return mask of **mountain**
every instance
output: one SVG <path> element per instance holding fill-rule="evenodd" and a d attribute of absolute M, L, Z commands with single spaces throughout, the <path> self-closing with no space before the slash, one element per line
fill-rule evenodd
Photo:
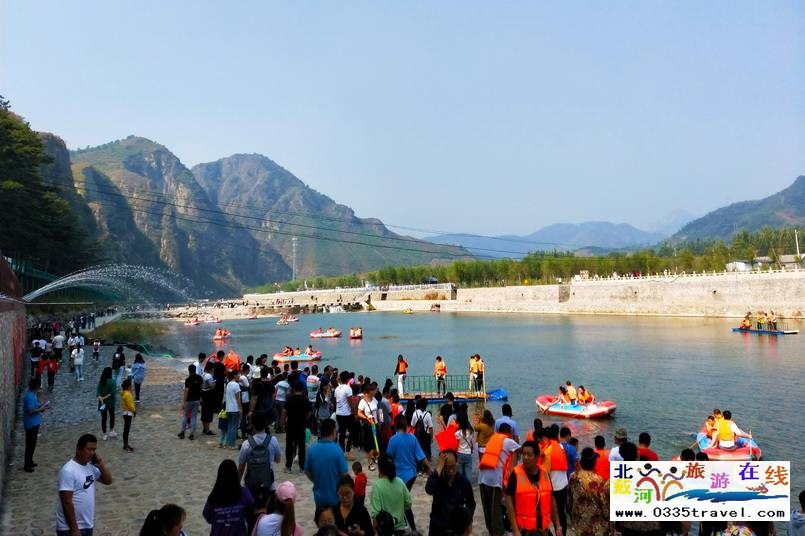
<path fill-rule="evenodd" d="M 501 258 L 506 257 L 521 258 L 531 251 L 540 250 L 560 250 L 571 251 L 588 248 L 617 249 L 643 247 L 655 244 L 667 236 L 661 233 L 646 232 L 624 223 L 620 224 L 597 221 L 591 221 L 578 224 L 552 224 L 526 236 L 504 235 L 493 237 L 459 234 L 440 235 L 424 238 L 435 243 L 457 244 L 462 246 L 479 256 Z"/>
<path fill-rule="evenodd" d="M 145 138 L 132 136 L 101 146 L 71 153 L 73 177 L 78 190 L 91 210 L 99 230 L 99 237 L 107 247 L 109 260 L 137 264 L 155 265 L 186 276 L 202 290 L 218 294 L 231 293 L 245 287 L 288 278 L 291 270 L 277 252 L 255 240 L 247 231 L 232 226 L 212 203 L 191 172 L 166 148 Z"/>
<path fill-rule="evenodd" d="M 763 199 L 735 203 L 711 212 L 689 223 L 670 238 L 675 242 L 684 242 L 699 239 L 721 239 L 728 242 L 734 234 L 742 230 L 753 232 L 764 226 L 775 228 L 805 225 L 805 176 L 799 176 L 790 187 Z"/>
<path fill-rule="evenodd" d="M 379 219 L 359 219 L 351 209 L 312 189 L 291 173 L 267 157 L 257 154 L 237 154 L 211 163 L 200 164 L 192 168 L 192 173 L 214 203 L 230 222 L 244 225 L 255 241 L 278 251 L 286 264 L 293 265 L 294 257 L 292 237 L 296 237 L 296 262 L 298 278 L 368 271 L 390 265 L 416 265 L 471 257 L 469 252 L 461 248 L 438 246 L 428 242 L 398 235 L 388 230 Z"/>

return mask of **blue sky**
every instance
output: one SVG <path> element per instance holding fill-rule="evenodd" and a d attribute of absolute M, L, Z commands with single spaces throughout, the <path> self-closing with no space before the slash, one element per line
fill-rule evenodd
<path fill-rule="evenodd" d="M 354 208 L 359 215 L 417 228 L 487 234 L 528 233 L 550 223 L 606 220 L 648 227 L 676 209 L 701 214 L 730 202 L 763 197 L 788 186 L 805 167 L 805 3 L 791 2 L 415 2 L 54 2 L 5 0 L 0 25 L 0 91 L 35 129 L 59 133 L 71 148 L 97 145 L 135 133 L 165 144 L 189 166 L 241 152 L 264 153 L 321 192 Z"/>

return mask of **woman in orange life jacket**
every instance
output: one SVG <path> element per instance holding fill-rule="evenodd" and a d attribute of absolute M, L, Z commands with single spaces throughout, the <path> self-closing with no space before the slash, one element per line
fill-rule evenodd
<path fill-rule="evenodd" d="M 557 396 L 553 403 L 566 404 L 570 402 L 568 395 L 567 390 L 564 386 L 559 386 L 558 391 L 559 391 Z"/>
<path fill-rule="evenodd" d="M 577 395 L 578 399 L 578 403 L 583 405 L 592 404 L 595 402 L 595 396 L 590 392 L 581 384 L 578 388 L 578 393 Z"/>
<path fill-rule="evenodd" d="M 514 468 L 506 486 L 506 505 L 512 529 L 512 533 L 516 536 L 527 536 L 547 533 L 552 523 L 555 528 L 555 536 L 562 536 L 562 530 L 559 518 L 557 503 L 553 497 L 551 482 L 547 472 L 541 469 L 538 464 L 540 452 L 537 442 L 527 441 L 521 447 L 521 455 L 522 463 Z"/>

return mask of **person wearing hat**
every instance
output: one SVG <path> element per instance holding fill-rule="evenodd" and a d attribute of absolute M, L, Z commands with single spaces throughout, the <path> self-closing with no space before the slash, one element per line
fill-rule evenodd
<path fill-rule="evenodd" d="M 270 501 L 267 514 L 261 514 L 256 521 L 254 533 L 257 536 L 272 536 L 276 534 L 302 536 L 302 528 L 295 520 L 295 503 L 297 492 L 294 484 L 289 481 L 284 481 L 278 485 L 274 496 Z"/>
<path fill-rule="evenodd" d="M 609 512 L 609 482 L 604 480 L 594 471 L 599 455 L 594 449 L 588 447 L 582 450 L 580 464 L 580 469 L 571 475 L 568 487 L 568 506 L 571 524 L 577 534 L 597 536 L 604 536 L 610 533 Z"/>
<path fill-rule="evenodd" d="M 621 445 L 628 441 L 628 436 L 626 428 L 620 428 L 615 431 L 614 438 L 615 446 L 610 450 L 609 461 L 624 461 L 619 451 Z"/>

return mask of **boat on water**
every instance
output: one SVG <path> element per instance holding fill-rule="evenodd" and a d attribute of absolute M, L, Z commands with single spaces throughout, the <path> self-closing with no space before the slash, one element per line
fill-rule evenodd
<path fill-rule="evenodd" d="M 799 330 L 770 330 L 764 329 L 762 330 L 754 328 L 748 328 L 734 327 L 731 332 L 751 333 L 761 335 L 792 335 L 799 334 Z"/>
<path fill-rule="evenodd" d="M 292 315 L 285 317 L 285 319 L 288 322 L 299 322 L 299 317 L 296 315 Z"/>
<path fill-rule="evenodd" d="M 213 341 L 222 341 L 230 339 L 232 335 L 231 331 L 227 330 L 221 330 L 220 332 L 216 333 L 213 337 Z"/>
<path fill-rule="evenodd" d="M 414 311 L 410 308 L 408 308 L 404 310 L 401 312 L 404 314 L 414 314 Z"/>
<path fill-rule="evenodd" d="M 258 318 L 257 315 L 252 315 L 246 318 L 249 320 L 254 320 Z"/>
<path fill-rule="evenodd" d="M 342 332 L 333 328 L 329 328 L 328 330 L 323 330 L 320 328 L 309 333 L 310 338 L 338 338 L 342 336 Z"/>
<path fill-rule="evenodd" d="M 740 437 L 736 442 L 737 448 L 733 449 L 709 448 L 710 439 L 705 432 L 701 431 L 696 434 L 697 445 L 700 451 L 708 455 L 709 459 L 713 461 L 736 461 L 759 460 L 762 456 L 762 450 L 756 442 L 752 439 Z"/>
<path fill-rule="evenodd" d="M 201 323 L 197 320 L 193 320 L 191 321 L 185 321 L 184 324 L 186 326 L 197 326 Z"/>
<path fill-rule="evenodd" d="M 613 414 L 616 410 L 616 403 L 610 400 L 600 401 L 585 405 L 556 402 L 556 395 L 544 394 L 536 397 L 535 401 L 541 412 L 550 415 L 583 419 L 604 418 Z"/>
<path fill-rule="evenodd" d="M 287 355 L 280 352 L 274 354 L 273 359 L 280 363 L 289 363 L 294 361 L 301 362 L 320 361 L 323 355 L 321 351 L 316 351 L 311 354 L 295 354 Z"/>
<path fill-rule="evenodd" d="M 358 340 L 363 338 L 363 328 L 359 327 L 354 327 L 356 328 L 350 328 L 349 331 L 349 339 L 354 340 Z"/>
<path fill-rule="evenodd" d="M 284 326 L 289 324 L 290 323 L 286 320 L 281 319 L 276 322 L 276 325 L 280 326 Z"/>
<path fill-rule="evenodd" d="M 208 324 L 215 324 L 223 322 L 222 321 L 222 320 L 217 318 L 213 318 L 211 319 L 207 319 L 203 321 L 203 323 Z"/>

